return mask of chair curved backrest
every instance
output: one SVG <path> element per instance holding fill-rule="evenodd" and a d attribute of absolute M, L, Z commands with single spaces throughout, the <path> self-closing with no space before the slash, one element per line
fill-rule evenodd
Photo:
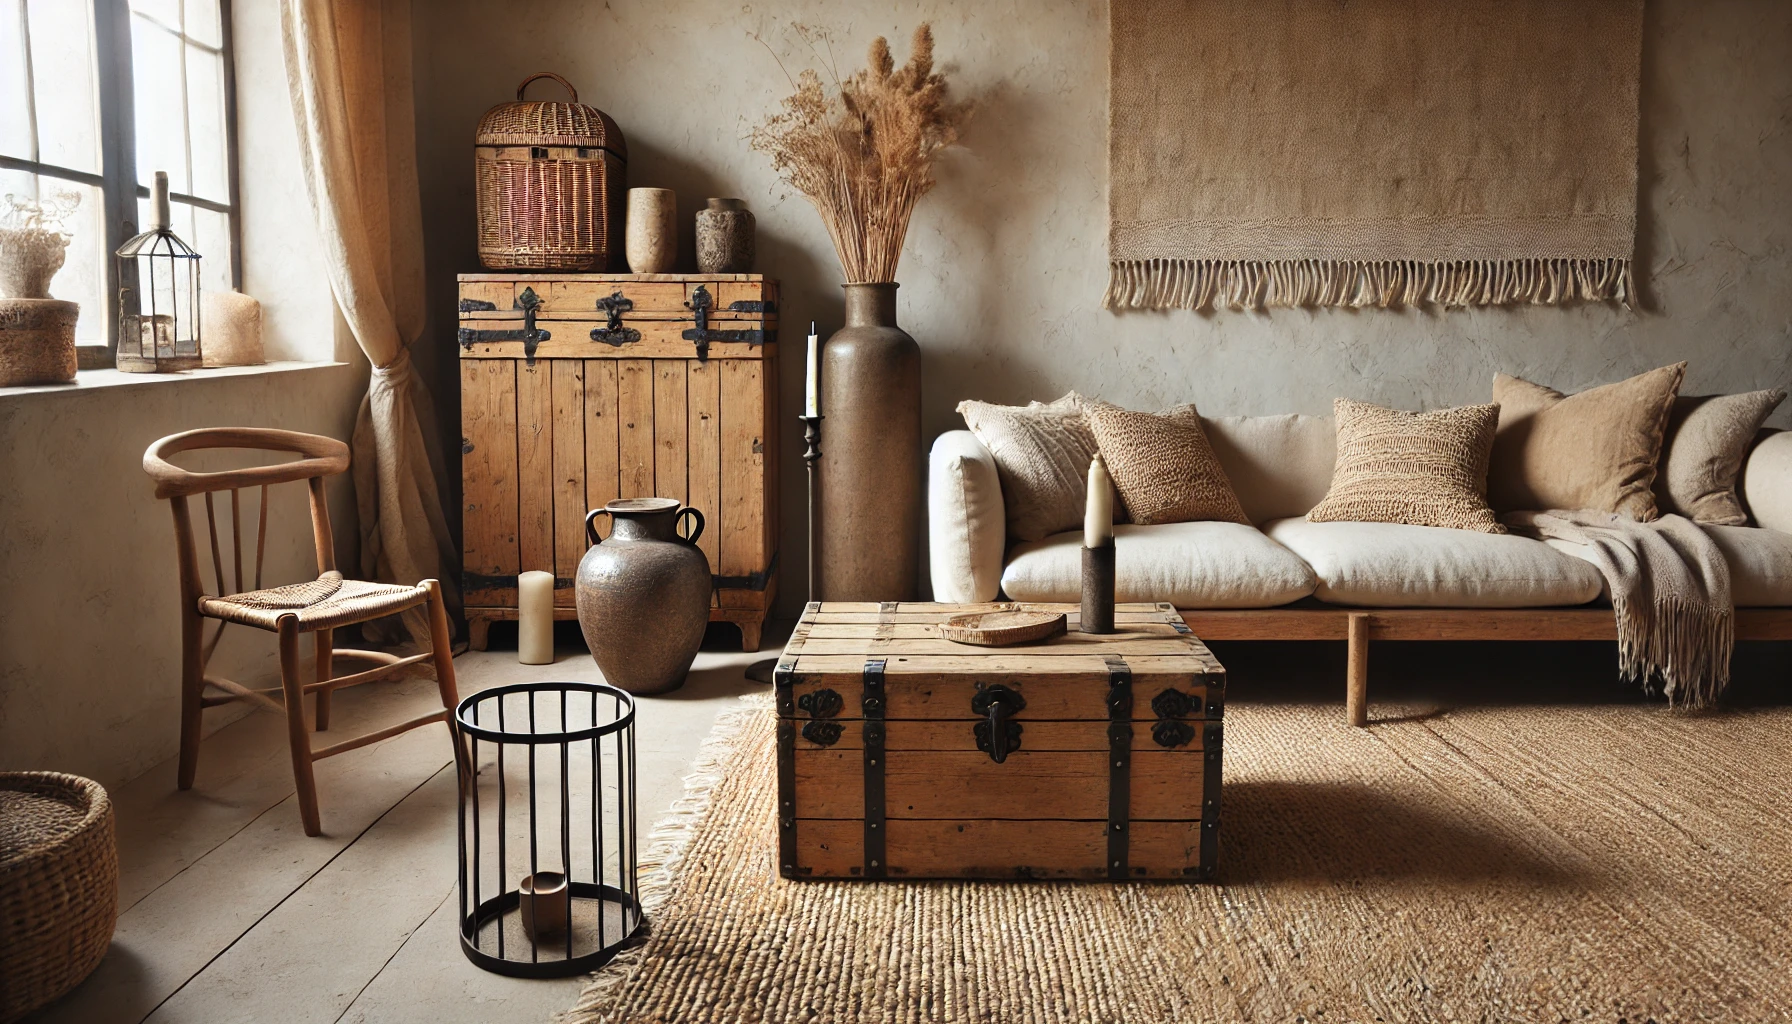
<path fill-rule="evenodd" d="M 169 435 L 153 443 L 145 453 L 142 466 L 156 484 L 157 499 L 250 486 L 262 486 L 334 475 L 348 469 L 350 451 L 345 443 L 328 437 L 271 428 L 202 428 Z M 167 458 L 178 453 L 208 449 L 251 449 L 293 453 L 304 457 L 288 463 L 216 472 L 194 472 L 172 464 Z"/>
<path fill-rule="evenodd" d="M 156 498 L 169 500 L 174 514 L 183 604 L 190 607 L 204 592 L 187 498 L 203 494 L 217 596 L 260 587 L 267 526 L 268 489 L 275 484 L 306 481 L 319 574 L 335 568 L 333 536 L 325 500 L 324 478 L 346 471 L 350 462 L 348 445 L 328 437 L 271 428 L 226 427 L 189 430 L 159 439 L 144 452 L 143 467 L 154 483 Z M 300 454 L 300 459 L 272 465 L 208 472 L 191 471 L 170 463 L 169 458 L 180 453 L 214 449 L 249 449 Z M 253 576 L 245 575 L 240 490 L 249 487 L 261 488 Z M 232 589 L 226 578 L 212 493 L 230 491 L 230 549 L 234 552 L 235 585 Z"/>

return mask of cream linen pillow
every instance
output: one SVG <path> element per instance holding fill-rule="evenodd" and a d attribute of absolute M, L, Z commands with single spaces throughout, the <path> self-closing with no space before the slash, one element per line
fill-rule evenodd
<path fill-rule="evenodd" d="M 1660 512 L 1681 515 L 1707 525 L 1746 526 L 1748 517 L 1735 490 L 1741 468 L 1763 422 L 1785 398 L 1784 390 L 1771 389 L 1735 395 L 1677 397 L 1670 415 L 1654 491 Z"/>
<path fill-rule="evenodd" d="M 1592 509 L 1624 515 L 1639 521 L 1651 521 L 1659 515 L 1652 489 L 1670 411 L 1687 366 L 1682 362 L 1570 396 L 1505 374 L 1496 375 L 1492 396 L 1500 410 L 1488 481 L 1489 501 L 1496 510 Z"/>
<path fill-rule="evenodd" d="M 1103 403 L 1091 403 L 1085 408 L 1086 419 L 1133 523 L 1144 525 L 1199 521 L 1249 522 L 1206 437 L 1198 412 L 1193 405 L 1178 406 L 1159 415 L 1131 411 Z"/>
<path fill-rule="evenodd" d="M 998 468 L 1005 507 L 1009 543 L 1034 540 L 1080 525 L 1084 514 L 1087 472 L 1098 447 L 1083 415 L 1084 400 L 1073 391 L 1050 404 L 1035 402 L 1021 408 L 967 400 L 956 408 L 976 438 L 992 456 Z"/>
<path fill-rule="evenodd" d="M 1333 403 L 1337 430 L 1337 453 L 1330 491 L 1305 517 L 1312 522 L 1353 521 L 1443 527 L 1491 533 L 1505 533 L 1484 499 L 1489 457 L 1500 409 L 1492 404 L 1416 413 L 1406 412 L 1340 398 Z"/>

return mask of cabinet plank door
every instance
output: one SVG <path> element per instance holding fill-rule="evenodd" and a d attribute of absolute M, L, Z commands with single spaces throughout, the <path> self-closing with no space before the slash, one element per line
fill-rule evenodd
<path fill-rule="evenodd" d="M 589 509 L 600 508 L 620 497 L 618 407 L 618 360 L 594 359 L 584 362 L 585 501 Z M 600 536 L 607 536 L 611 526 L 608 517 L 599 517 L 595 524 Z"/>
<path fill-rule="evenodd" d="M 655 482 L 653 423 L 654 419 L 654 376 L 652 360 L 627 359 L 619 361 L 617 371 L 620 497 L 627 498 L 654 496 Z"/>
<path fill-rule="evenodd" d="M 552 444 L 554 572 L 559 579 L 573 579 L 586 547 L 582 522 L 586 511 L 586 448 L 584 407 L 585 385 L 585 363 L 580 360 L 553 360 L 549 364 L 551 368 L 553 432 Z M 575 596 L 571 589 L 556 589 L 556 605 L 571 607 Z"/>
<path fill-rule="evenodd" d="M 520 570 L 553 572 L 555 565 L 553 546 L 553 480 L 552 443 L 553 417 L 550 361 L 542 360 L 532 367 L 515 363 L 517 406 L 518 549 Z"/>
<path fill-rule="evenodd" d="M 687 361 L 682 359 L 654 359 L 654 409 L 653 420 L 654 450 L 654 488 L 652 495 L 677 499 L 684 503 L 688 500 L 687 481 L 686 419 L 687 399 Z"/>
<path fill-rule="evenodd" d="M 765 511 L 765 420 L 762 361 L 724 360 L 720 361 L 721 516 L 717 574 L 725 576 L 745 576 L 765 568 L 769 553 L 766 548 Z M 741 597 L 737 592 L 725 590 L 719 595 L 724 606 Z"/>
<path fill-rule="evenodd" d="M 502 360 L 462 360 L 463 476 L 463 561 L 469 584 L 463 598 L 468 605 L 495 605 L 514 601 L 514 589 L 482 585 L 479 577 L 512 577 L 518 572 L 516 398 L 515 363 Z"/>
<path fill-rule="evenodd" d="M 721 468 L 719 423 L 720 373 L 718 360 L 689 363 L 687 382 L 688 504 L 704 514 L 709 524 L 697 543 L 714 573 L 718 564 L 720 521 L 718 513 L 721 488 Z"/>

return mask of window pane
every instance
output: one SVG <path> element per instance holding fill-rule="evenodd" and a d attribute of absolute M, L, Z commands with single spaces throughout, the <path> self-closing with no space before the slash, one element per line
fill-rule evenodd
<path fill-rule="evenodd" d="M 190 142 L 194 194 L 221 203 L 229 203 L 227 174 L 223 84 L 224 67 L 222 57 L 195 46 L 186 45 L 187 60 Z"/>
<path fill-rule="evenodd" d="M 196 41 L 212 47 L 220 47 L 222 43 L 222 35 L 220 29 L 219 6 L 218 0 L 186 0 L 184 29 L 187 36 Z"/>
<path fill-rule="evenodd" d="M 53 297 L 78 303 L 81 308 L 76 331 L 78 344 L 105 345 L 108 317 L 106 286 L 106 267 L 110 254 L 107 248 L 104 225 L 104 205 L 101 192 L 97 187 L 0 168 L 0 196 L 14 201 L 43 200 L 54 202 L 60 197 L 79 196 L 79 203 L 62 223 L 62 230 L 72 236 L 63 266 L 52 279 L 49 290 Z M 1 209 L 11 212 L 14 202 L 8 201 Z"/>
<path fill-rule="evenodd" d="M 29 0 L 28 9 L 34 101 L 41 162 L 94 173 L 100 173 L 98 104 L 91 0 Z"/>
<path fill-rule="evenodd" d="M 178 30 L 181 23 L 181 0 L 130 0 L 130 7 L 134 12 L 154 19 L 166 28 Z"/>
<path fill-rule="evenodd" d="M 35 158 L 30 115 L 28 82 L 23 31 L 23 13 L 21 0 L 0 0 L 0 153 L 28 160 Z"/>
<path fill-rule="evenodd" d="M 167 171 L 172 191 L 187 193 L 191 187 L 186 158 L 186 125 L 183 100 L 181 52 L 184 45 L 177 36 L 140 15 L 132 18 L 133 60 L 136 118 L 137 176 L 145 187 L 154 181 L 154 171 Z"/>
<path fill-rule="evenodd" d="M 195 236 L 190 240 L 194 249 L 201 254 L 202 284 L 205 291 L 228 291 L 232 289 L 231 274 L 231 249 L 228 216 L 213 211 L 197 208 L 192 208 Z"/>

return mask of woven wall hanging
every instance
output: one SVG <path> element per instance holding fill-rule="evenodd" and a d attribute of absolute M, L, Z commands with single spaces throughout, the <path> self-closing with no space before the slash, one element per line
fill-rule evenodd
<path fill-rule="evenodd" d="M 1642 0 L 1111 0 L 1109 283 L 1104 305 L 1110 308 L 1464 305 L 1632 300 Z"/>

